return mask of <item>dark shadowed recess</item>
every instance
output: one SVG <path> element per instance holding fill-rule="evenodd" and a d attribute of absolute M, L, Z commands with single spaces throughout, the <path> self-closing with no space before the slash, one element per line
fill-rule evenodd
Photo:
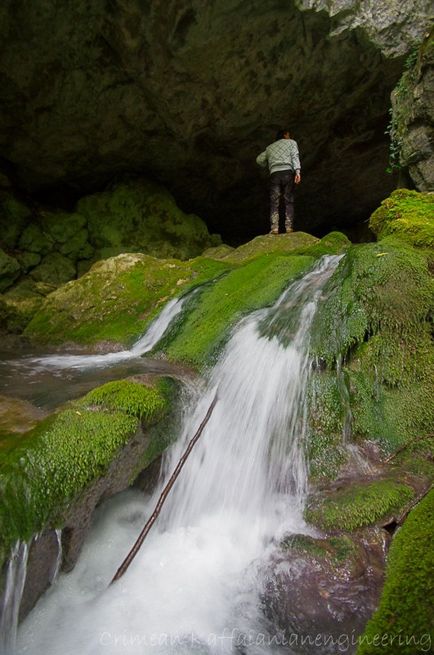
<path fill-rule="evenodd" d="M 183 209 L 201 214 L 212 231 L 220 232 L 226 241 L 239 242 L 267 229 L 267 177 L 255 164 L 256 155 L 273 140 L 276 129 L 287 125 L 299 144 L 303 166 L 303 181 L 297 193 L 296 228 L 321 234 L 334 227 L 349 228 L 364 220 L 396 184 L 386 172 L 389 142 L 384 133 L 387 124 L 390 93 L 399 76 L 403 62 L 384 58 L 358 29 L 333 35 L 334 21 L 325 12 L 299 11 L 290 0 L 85 0 L 63 3 L 53 0 L 5 0 L 0 11 L 0 155 L 3 166 L 13 177 L 21 190 L 52 204 L 69 205 L 80 196 L 129 175 L 147 175 L 167 185 Z"/>

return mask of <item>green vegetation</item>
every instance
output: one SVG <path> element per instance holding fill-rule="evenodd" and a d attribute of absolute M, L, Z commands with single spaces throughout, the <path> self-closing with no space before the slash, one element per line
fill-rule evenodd
<path fill-rule="evenodd" d="M 25 330 L 25 335 L 45 342 L 60 343 L 69 340 L 81 343 L 94 343 L 100 340 L 114 340 L 128 345 L 142 334 L 151 320 L 157 315 L 167 300 L 228 270 L 230 266 L 222 262 L 200 258 L 186 262 L 175 260 L 159 260 L 143 254 L 126 254 L 94 264 L 90 271 L 78 280 L 70 282 L 50 295 Z"/>
<path fill-rule="evenodd" d="M 151 386 L 128 380 L 107 383 L 68 408 L 42 421 L 30 432 L 0 450 L 0 488 L 2 499 L 0 506 L 0 562 L 4 559 L 13 543 L 19 538 L 27 540 L 48 525 L 53 526 L 62 521 L 62 513 L 93 481 L 104 475 L 122 447 L 126 445 L 138 431 L 139 419 L 144 419 L 147 426 L 157 423 L 168 410 L 173 382 L 164 379 Z M 153 461 L 168 444 L 168 437 L 164 440 L 151 435 L 142 454 L 141 466 Z"/>
<path fill-rule="evenodd" d="M 434 528 L 434 490 L 432 490 L 410 513 L 404 524 L 399 530 L 393 540 L 389 552 L 385 583 L 382 594 L 379 607 L 367 625 L 364 633 L 360 638 L 357 655 L 373 655 L 379 653 L 379 644 L 384 655 L 416 655 L 416 653 L 429 652 L 434 625 L 432 606 L 434 591 L 432 572 L 434 568 L 434 551 L 432 547 L 432 536 Z M 384 639 L 376 644 L 376 639 Z"/>
<path fill-rule="evenodd" d="M 434 420 L 434 410 L 431 398 L 431 390 L 434 384 L 434 355 L 431 340 L 430 314 L 432 310 L 433 282 L 425 253 L 388 236 L 379 243 L 352 247 L 325 288 L 326 301 L 320 307 L 314 320 L 312 331 L 312 350 L 326 370 L 319 370 L 314 375 L 320 379 L 333 373 L 339 360 L 343 362 L 342 373 L 345 377 L 352 414 L 352 432 L 354 437 L 380 440 L 385 452 L 391 452 L 404 442 L 427 433 Z M 336 424 L 341 422 L 342 404 L 338 397 L 339 388 L 333 389 L 333 382 L 328 380 L 314 384 L 330 387 L 325 396 L 325 408 L 314 406 L 313 430 L 325 444 L 336 439 Z"/>
<path fill-rule="evenodd" d="M 414 48 L 407 57 L 404 66 L 404 70 L 398 83 L 393 91 L 392 102 L 392 107 L 389 109 L 390 119 L 386 132 L 390 136 L 389 157 L 389 165 L 387 172 L 391 173 L 395 169 L 401 169 L 401 154 L 403 138 L 407 130 L 407 124 L 411 116 L 413 100 L 413 87 L 419 75 L 420 62 L 418 49 Z"/>
<path fill-rule="evenodd" d="M 328 560 L 332 565 L 337 566 L 344 564 L 358 553 L 358 546 L 353 540 L 350 535 L 341 535 L 325 538 L 316 538 L 308 535 L 298 534 L 296 535 L 291 535 L 285 538 L 281 545 L 286 549 L 295 551 L 318 560 Z"/>
<path fill-rule="evenodd" d="M 306 520 L 323 529 L 334 531 L 344 530 L 351 531 L 361 527 L 373 524 L 382 519 L 401 511 L 414 496 L 414 490 L 407 485 L 391 480 L 383 480 L 364 484 L 358 484 L 316 501 L 311 501 L 305 512 Z"/>
<path fill-rule="evenodd" d="M 161 381 L 155 386 L 150 386 L 139 383 L 132 380 L 117 380 L 105 384 L 96 388 L 87 394 L 81 402 L 86 405 L 91 406 L 102 406 L 108 409 L 116 411 L 121 411 L 129 415 L 148 421 L 154 421 L 160 417 L 167 406 L 167 381 Z"/>
<path fill-rule="evenodd" d="M 400 189 L 393 192 L 390 197 L 384 200 L 381 205 L 371 216 L 369 226 L 379 239 L 389 235 L 397 237 L 408 243 L 421 248 L 434 248 L 434 194 L 421 193 L 404 189 Z"/>
<path fill-rule="evenodd" d="M 247 263 L 261 255 L 268 254 L 300 254 L 300 251 L 317 244 L 320 241 L 315 237 L 303 232 L 295 232 L 290 234 L 272 235 L 261 235 L 240 246 L 225 256 L 224 260 L 237 264 Z"/>
<path fill-rule="evenodd" d="M 192 308 L 166 347 L 169 358 L 199 366 L 212 362 L 228 336 L 232 327 L 245 314 L 274 302 L 291 280 L 306 271 L 313 264 L 313 258 L 305 256 L 281 256 L 263 255 L 224 276 L 202 292 L 196 306 Z"/>
<path fill-rule="evenodd" d="M 27 540 L 49 522 L 55 521 L 65 507 L 92 481 L 105 473 L 118 450 L 135 434 L 138 424 L 137 419 L 120 412 L 97 412 L 84 409 L 68 409 L 44 421 L 27 436 L 23 438 L 14 449 L 0 452 L 0 485 L 2 500 L 0 507 L 0 530 L 1 538 L 0 551 L 4 556 L 15 541 L 19 538 Z"/>

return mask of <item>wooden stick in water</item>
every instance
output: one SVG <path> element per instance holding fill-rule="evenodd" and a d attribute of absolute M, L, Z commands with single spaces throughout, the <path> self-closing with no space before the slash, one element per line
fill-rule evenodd
<path fill-rule="evenodd" d="M 218 399 L 216 394 L 202 422 L 193 436 L 178 463 L 168 482 L 164 488 L 156 505 L 151 515 L 133 546 L 117 571 L 110 583 L 111 584 L 119 579 L 126 571 L 137 554 L 151 528 L 157 519 L 165 501 L 194 446 L 200 437 L 204 429 L 210 418 Z"/>

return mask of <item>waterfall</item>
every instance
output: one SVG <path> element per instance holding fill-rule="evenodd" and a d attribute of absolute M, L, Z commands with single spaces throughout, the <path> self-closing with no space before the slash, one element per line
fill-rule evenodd
<path fill-rule="evenodd" d="M 144 335 L 135 342 L 130 349 L 98 355 L 51 355 L 37 358 L 33 357 L 23 360 L 26 366 L 30 366 L 38 368 L 79 369 L 83 370 L 91 368 L 106 367 L 139 357 L 152 350 L 165 334 L 175 319 L 182 311 L 186 302 L 196 291 L 196 290 L 181 297 L 170 300 L 164 307 L 160 314 L 151 323 Z"/>
<path fill-rule="evenodd" d="M 15 652 L 19 610 L 26 577 L 28 553 L 28 544 L 18 541 L 13 548 L 8 564 L 6 576 L 5 587 L 0 616 L 0 655 L 13 655 Z"/>
<path fill-rule="evenodd" d="M 17 652 L 35 655 L 99 655 L 191 655 L 269 654 L 279 652 L 266 645 L 266 633 L 258 595 L 256 567 L 284 534 L 291 532 L 311 533 L 302 516 L 307 480 L 305 445 L 307 429 L 306 391 L 311 368 L 309 353 L 310 329 L 325 283 L 335 269 L 340 257 L 325 257 L 302 279 L 290 285 L 274 306 L 252 313 L 236 326 L 215 368 L 210 372 L 205 390 L 198 391 L 184 411 L 182 435 L 166 456 L 159 488 L 146 504 L 138 491 L 124 492 L 100 508 L 90 536 L 73 573 L 59 576 L 56 586 L 45 595 L 21 627 Z M 106 586 L 151 512 L 161 488 L 197 428 L 216 392 L 219 399 L 213 414 L 174 487 L 160 517 L 125 576 L 110 588 Z M 238 638 L 263 631 L 262 644 L 239 647 Z"/>

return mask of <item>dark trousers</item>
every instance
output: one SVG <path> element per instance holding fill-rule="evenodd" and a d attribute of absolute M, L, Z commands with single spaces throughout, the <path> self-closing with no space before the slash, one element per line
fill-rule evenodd
<path fill-rule="evenodd" d="M 271 229 L 278 229 L 279 225 L 279 209 L 280 199 L 283 198 L 285 211 L 285 228 L 293 228 L 294 214 L 294 172 L 291 170 L 273 172 L 270 177 L 270 217 Z"/>

